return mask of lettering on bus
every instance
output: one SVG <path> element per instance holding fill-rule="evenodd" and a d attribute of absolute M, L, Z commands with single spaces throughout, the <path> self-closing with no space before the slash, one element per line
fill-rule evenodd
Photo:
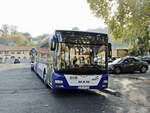
<path fill-rule="evenodd" d="M 77 80 L 79 78 L 76 76 L 70 76 L 70 80 Z"/>

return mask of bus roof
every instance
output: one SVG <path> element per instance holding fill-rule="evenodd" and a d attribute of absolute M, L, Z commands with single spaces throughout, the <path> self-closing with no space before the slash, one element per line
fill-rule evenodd
<path fill-rule="evenodd" d="M 86 34 L 84 35 L 88 34 L 88 35 L 90 34 L 93 35 L 91 34 L 96 35 L 105 35 L 106 36 L 108 34 L 104 33 L 94 32 L 82 31 L 69 30 L 57 30 L 54 32 L 58 32 L 71 33 L 75 33 Z"/>
<path fill-rule="evenodd" d="M 58 40 L 59 42 L 76 44 L 80 44 L 91 45 L 95 45 L 106 44 L 108 40 L 108 36 L 107 34 L 94 32 L 81 31 L 65 30 L 57 30 L 55 31 L 56 37 L 58 33 L 58 38 L 60 34 L 61 35 L 61 39 L 59 41 L 59 37 Z"/>

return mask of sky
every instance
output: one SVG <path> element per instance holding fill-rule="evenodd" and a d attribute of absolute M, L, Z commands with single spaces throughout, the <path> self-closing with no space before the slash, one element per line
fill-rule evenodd
<path fill-rule="evenodd" d="M 102 28 L 107 27 L 104 23 L 100 18 L 96 18 L 90 9 L 88 4 L 86 0 L 0 0 L 0 26 L 3 24 L 13 25 L 17 25 L 17 30 L 21 32 L 29 32 L 32 36 L 36 36 L 41 35 L 44 33 L 49 33 L 49 34 L 53 33 L 56 29 L 69 30 L 73 28 L 73 27 L 77 27 L 81 30 L 93 29 L 101 27 Z"/>

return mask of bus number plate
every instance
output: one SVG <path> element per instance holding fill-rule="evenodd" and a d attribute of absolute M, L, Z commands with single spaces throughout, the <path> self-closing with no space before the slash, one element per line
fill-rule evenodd
<path fill-rule="evenodd" d="M 78 86 L 78 89 L 89 89 L 89 86 Z"/>

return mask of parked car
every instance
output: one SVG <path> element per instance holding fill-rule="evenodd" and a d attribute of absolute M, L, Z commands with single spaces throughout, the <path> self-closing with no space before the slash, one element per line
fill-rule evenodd
<path fill-rule="evenodd" d="M 111 63 L 108 64 L 108 66 L 109 72 L 113 72 L 118 74 L 120 73 L 124 73 L 129 72 L 127 73 L 131 72 L 131 73 L 136 71 L 140 71 L 142 73 L 146 73 L 148 69 L 148 63 L 139 59 L 140 58 L 134 57 L 125 57 L 117 59 Z"/>
<path fill-rule="evenodd" d="M 150 64 L 150 56 L 144 56 L 140 59 L 149 63 L 147 64 Z"/>
<path fill-rule="evenodd" d="M 114 57 L 111 58 L 110 59 L 109 57 L 108 62 L 112 62 L 117 59 Z"/>
<path fill-rule="evenodd" d="M 20 63 L 20 60 L 19 59 L 15 59 L 14 62 L 14 64 Z"/>

